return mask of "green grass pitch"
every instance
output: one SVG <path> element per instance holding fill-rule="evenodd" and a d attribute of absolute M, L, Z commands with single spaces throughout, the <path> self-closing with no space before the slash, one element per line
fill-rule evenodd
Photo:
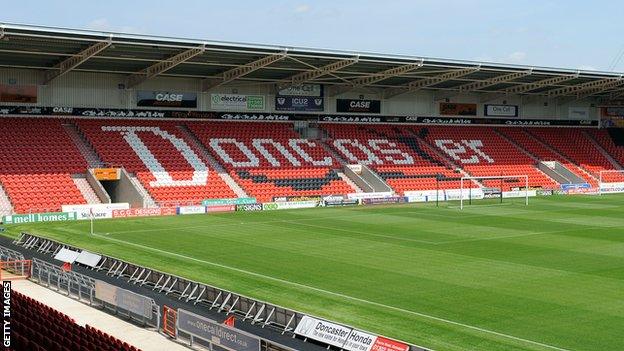
<path fill-rule="evenodd" d="M 304 312 L 438 350 L 558 350 L 591 351 L 624 350 L 624 195 L 549 197 L 533 198 L 527 208 L 518 200 L 501 204 L 471 205 L 460 211 L 457 203 L 437 208 L 431 204 L 317 209 L 96 221 L 94 237 L 88 234 L 89 221 L 8 226 L 6 235 L 14 236 L 23 230 L 213 285 Z"/>

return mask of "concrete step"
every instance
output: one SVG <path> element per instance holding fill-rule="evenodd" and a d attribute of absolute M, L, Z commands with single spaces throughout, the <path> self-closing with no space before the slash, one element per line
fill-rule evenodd
<path fill-rule="evenodd" d="M 104 163 L 102 161 L 94 150 L 74 124 L 63 124 L 63 127 L 87 162 L 90 168 L 95 168 L 102 167 Z"/>
<path fill-rule="evenodd" d="M 341 171 L 338 171 L 337 173 L 340 178 L 353 188 L 355 193 L 363 193 L 363 190 L 359 187 L 345 174 Z"/>
<path fill-rule="evenodd" d="M 79 177 L 74 177 L 73 180 L 79 190 L 89 205 L 90 204 L 101 204 L 101 201 L 96 194 L 91 186 L 85 178 Z"/>
<path fill-rule="evenodd" d="M 142 194 L 146 201 L 146 204 L 145 204 L 147 208 L 154 208 L 159 207 L 149 193 L 141 183 L 136 176 L 130 176 L 130 178 L 136 189 L 138 189 L 141 194 Z"/>

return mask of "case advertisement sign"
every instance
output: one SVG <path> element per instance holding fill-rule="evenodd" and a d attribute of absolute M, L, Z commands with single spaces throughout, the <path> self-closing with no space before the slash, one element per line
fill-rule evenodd
<path fill-rule="evenodd" d="M 260 340 L 254 336 L 234 328 L 226 326 L 217 322 L 182 309 L 178 309 L 177 321 L 179 331 L 189 334 L 218 346 L 229 350 L 246 351 L 260 351 Z"/>
<path fill-rule="evenodd" d="M 440 103 L 439 107 L 439 111 L 440 115 L 447 116 L 477 116 L 477 104 L 469 103 Z"/>
<path fill-rule="evenodd" d="M 295 330 L 296 334 L 346 350 L 353 351 L 409 351 L 409 345 L 389 339 L 323 320 L 307 316 L 303 316 Z"/>
<path fill-rule="evenodd" d="M 484 107 L 484 116 L 503 117 L 518 117 L 518 105 L 496 105 L 486 104 Z"/>
<path fill-rule="evenodd" d="M 293 86 L 279 90 L 275 98 L 275 109 L 279 111 L 295 111 L 316 112 L 320 112 L 324 110 L 324 104 L 323 89 L 322 85 L 314 84 L 304 84 L 297 86 Z"/>
<path fill-rule="evenodd" d="M 230 110 L 253 111 L 261 111 L 265 110 L 265 96 L 261 95 L 251 95 L 229 94 L 211 94 L 211 108 L 218 110 Z"/>
<path fill-rule="evenodd" d="M 183 92 L 155 91 L 137 91 L 137 106 L 142 107 L 174 107 L 197 108 L 197 93 Z"/>
<path fill-rule="evenodd" d="M 336 108 L 337 112 L 348 113 L 370 113 L 377 114 L 381 112 L 381 100 L 368 100 L 346 99 L 336 99 Z"/>

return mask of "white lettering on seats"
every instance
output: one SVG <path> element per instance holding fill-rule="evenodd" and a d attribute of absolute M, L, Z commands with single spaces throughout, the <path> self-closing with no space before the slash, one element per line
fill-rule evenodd
<path fill-rule="evenodd" d="M 304 149 L 299 146 L 299 144 L 305 145 L 311 147 L 315 147 L 318 145 L 314 142 L 311 142 L 305 139 L 289 139 L 289 145 L 301 158 L 307 162 L 311 163 L 315 166 L 330 166 L 333 164 L 332 157 L 326 156 L 321 160 L 314 160 Z"/>
<path fill-rule="evenodd" d="M 378 164 L 383 164 L 383 161 L 373 154 L 370 149 L 363 145 L 357 140 L 347 139 L 335 139 L 333 142 L 334 146 L 347 157 L 349 161 L 356 163 L 360 163 L 365 165 Z M 345 145 L 350 145 L 358 149 L 365 154 L 367 158 L 361 160 L 345 147 Z"/>
<path fill-rule="evenodd" d="M 494 163 L 494 160 L 480 149 L 483 145 L 482 140 L 460 140 L 460 142 L 456 142 L 450 139 L 439 139 L 435 141 L 436 146 L 442 150 L 455 160 L 460 162 L 463 164 L 476 164 L 480 163 L 479 156 L 489 163 Z M 464 155 L 468 153 L 465 147 L 466 146 L 475 153 L 468 158 L 463 158 L 459 155 Z"/>
<path fill-rule="evenodd" d="M 208 178 L 208 167 L 195 153 L 184 140 L 163 130 L 158 127 L 118 126 L 102 126 L 103 131 L 118 131 L 157 180 L 150 182 L 150 186 L 155 187 L 197 186 L 206 186 Z M 153 154 L 143 142 L 136 132 L 150 132 L 170 142 L 181 154 L 193 169 L 193 175 L 191 180 L 173 180 L 169 172 L 165 170 L 161 163 L 157 160 Z"/>
<path fill-rule="evenodd" d="M 244 143 L 240 142 L 233 138 L 212 138 L 209 143 L 212 149 L 226 162 L 237 168 L 244 167 L 259 167 L 259 160 L 253 153 Z M 234 161 L 232 157 L 223 149 L 222 144 L 231 144 L 235 146 L 247 157 L 247 161 L 242 162 L 240 161 Z"/>
<path fill-rule="evenodd" d="M 272 166 L 278 167 L 282 164 L 262 145 L 264 144 L 270 144 L 274 146 L 293 166 L 301 166 L 301 164 L 281 143 L 277 142 L 272 139 L 253 139 L 252 144 L 267 160 Z"/>
<path fill-rule="evenodd" d="M 377 151 L 383 155 L 382 158 L 387 161 L 389 161 L 397 165 L 405 165 L 414 164 L 413 158 L 408 154 L 404 152 L 397 148 L 397 144 L 386 139 L 369 139 L 369 144 L 373 150 Z M 403 159 L 398 159 L 392 156 L 401 156 Z M 387 145 L 387 148 L 382 148 L 381 145 Z"/>

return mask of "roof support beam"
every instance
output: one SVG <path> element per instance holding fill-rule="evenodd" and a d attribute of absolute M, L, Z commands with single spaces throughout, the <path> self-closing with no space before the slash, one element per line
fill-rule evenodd
<path fill-rule="evenodd" d="M 336 88 L 332 90 L 331 96 L 342 94 L 355 89 L 371 85 L 380 81 L 405 74 L 420 68 L 423 66 L 423 60 L 420 61 L 396 67 L 389 69 L 363 77 L 357 78 L 350 81 L 350 85 L 334 87 Z"/>
<path fill-rule="evenodd" d="M 149 79 L 157 76 L 175 67 L 180 64 L 193 58 L 201 54 L 205 51 L 205 47 L 196 47 L 198 48 L 189 49 L 165 60 L 156 63 L 128 77 L 126 87 L 128 89 L 132 88 L 144 82 Z"/>
<path fill-rule="evenodd" d="M 577 98 L 578 100 L 583 99 L 610 89 L 617 88 L 619 85 L 624 84 L 624 79 L 621 78 L 620 80 L 616 80 L 611 83 L 606 84 L 600 87 L 594 88 L 589 89 L 578 94 L 577 93 Z"/>
<path fill-rule="evenodd" d="M 202 91 L 206 91 L 224 84 L 228 83 L 244 76 L 257 70 L 270 65 L 287 57 L 287 51 L 284 51 L 277 54 L 266 56 L 241 66 L 239 66 L 224 72 L 219 76 L 215 77 L 205 78 L 202 82 Z"/>
<path fill-rule="evenodd" d="M 404 86 L 399 88 L 387 89 L 384 94 L 384 98 L 390 98 L 397 95 L 401 94 L 407 91 L 414 92 L 426 87 L 441 83 L 447 81 L 459 78 L 466 75 L 476 72 L 480 70 L 480 65 L 475 67 L 469 67 L 462 69 L 456 70 L 435 76 L 428 78 L 415 81 L 409 83 Z"/>
<path fill-rule="evenodd" d="M 530 75 L 534 71 L 531 69 L 529 70 L 503 75 L 482 81 L 465 84 L 461 85 L 457 87 L 460 92 L 468 92 L 478 90 L 501 83 L 507 82 Z"/>
<path fill-rule="evenodd" d="M 622 77 L 618 78 L 610 78 L 598 80 L 576 85 L 569 86 L 547 91 L 545 94 L 551 97 L 561 96 L 574 94 L 578 96 L 582 92 L 591 91 L 595 91 L 600 89 L 604 87 L 611 88 L 618 85 L 622 83 Z"/>
<path fill-rule="evenodd" d="M 282 89 L 291 86 L 296 86 L 334 72 L 354 64 L 358 62 L 359 58 L 357 56 L 352 58 L 346 59 L 334 62 L 318 68 L 302 72 L 292 76 L 293 77 L 288 78 L 288 83 L 279 85 L 277 89 Z"/>
<path fill-rule="evenodd" d="M 534 83 L 527 84 L 515 86 L 504 90 L 505 93 L 510 94 L 519 94 L 551 85 L 560 83 L 569 80 L 573 79 L 578 78 L 578 74 L 571 75 L 559 76 L 538 81 Z"/>
<path fill-rule="evenodd" d="M 112 44 L 112 38 L 109 38 L 109 40 L 93 44 L 80 52 L 68 58 L 56 65 L 54 70 L 50 70 L 45 73 L 43 85 L 47 85 L 53 80 L 69 72 L 107 48 Z"/>

